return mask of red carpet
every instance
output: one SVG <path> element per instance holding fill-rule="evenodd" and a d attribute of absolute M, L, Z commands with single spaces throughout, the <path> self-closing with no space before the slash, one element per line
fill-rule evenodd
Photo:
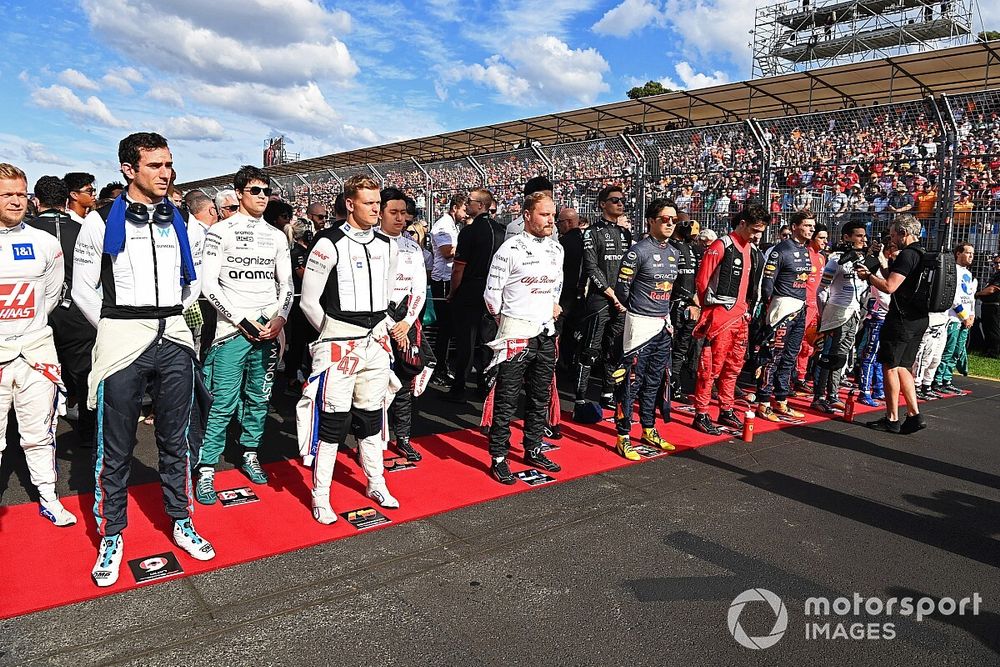
<path fill-rule="evenodd" d="M 359 531 L 343 518 L 331 526 L 323 526 L 311 519 L 309 471 L 296 462 L 286 461 L 267 466 L 272 481 L 265 487 L 252 487 L 261 501 L 228 507 L 196 505 L 194 519 L 199 532 L 213 543 L 218 556 L 211 562 L 198 562 L 173 545 L 158 483 L 130 487 L 129 524 L 124 532 L 125 554 L 118 583 L 108 589 L 98 589 L 91 581 L 90 570 L 96 557 L 96 529 L 92 511 L 93 494 L 63 498 L 65 506 L 82 520 L 75 527 L 60 529 L 39 517 L 37 504 L 0 507 L 0 589 L 0 619 L 15 616 L 132 589 L 137 585 L 127 562 L 169 552 L 175 553 L 185 576 L 258 559 L 354 535 Z M 525 481 L 506 487 L 489 478 L 485 438 L 474 429 L 418 438 L 415 443 L 425 456 L 416 469 L 387 473 L 388 485 L 402 504 L 399 510 L 380 510 L 394 523 L 402 523 L 530 489 Z M 614 428 L 608 421 L 589 427 L 563 422 L 563 439 L 554 442 L 560 448 L 548 455 L 564 468 L 553 476 L 560 482 L 633 464 L 614 453 Z M 341 452 L 334 481 L 332 506 L 339 514 L 374 505 L 364 495 L 365 479 L 353 457 Z M 690 429 L 691 415 L 677 410 L 674 422 L 660 431 L 682 451 L 732 438 L 713 438 Z M 250 486 L 244 475 L 233 469 L 216 475 L 217 490 Z M 794 424 L 773 424 L 756 420 L 755 436 Z M 520 445 L 515 445 L 510 467 L 516 472 L 527 467 L 520 463 Z M 825 422 L 829 417 L 808 412 L 805 423 Z M 858 415 L 875 409 L 857 406 Z M 638 424 L 632 434 L 638 440 Z M 520 443 L 519 432 L 511 440 Z"/>

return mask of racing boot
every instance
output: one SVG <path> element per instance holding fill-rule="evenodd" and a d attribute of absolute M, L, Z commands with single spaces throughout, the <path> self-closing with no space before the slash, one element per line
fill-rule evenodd
<path fill-rule="evenodd" d="M 637 461 L 641 460 L 640 454 L 634 450 L 630 443 L 629 435 L 618 435 L 616 442 L 616 452 L 628 460 L 633 461 Z"/>
<path fill-rule="evenodd" d="M 561 439 L 563 436 L 561 432 L 561 424 L 555 425 L 546 425 L 544 428 L 544 437 L 549 439 L 556 440 Z"/>
<path fill-rule="evenodd" d="M 802 419 L 805 415 L 789 406 L 787 400 L 783 401 L 776 401 L 772 401 L 771 409 L 776 416 L 797 419 Z"/>
<path fill-rule="evenodd" d="M 217 500 L 217 494 L 214 488 L 214 476 L 215 470 L 210 467 L 200 467 L 195 489 L 195 497 L 198 503 L 206 505 L 213 505 Z"/>
<path fill-rule="evenodd" d="M 770 405 L 763 404 L 759 404 L 757 408 L 757 417 L 770 422 L 781 422 L 780 417 L 776 414 Z"/>
<path fill-rule="evenodd" d="M 517 479 L 510 470 L 506 458 L 500 457 L 496 457 L 492 459 L 490 470 L 490 475 L 499 482 L 506 485 L 512 485 L 516 483 Z"/>
<path fill-rule="evenodd" d="M 698 413 L 694 419 L 693 426 L 698 431 L 714 436 L 722 435 L 723 433 L 719 427 L 713 423 L 708 413 Z"/>
<path fill-rule="evenodd" d="M 530 450 L 526 450 L 524 460 L 527 465 L 549 472 L 561 472 L 561 466 L 554 462 L 546 456 L 539 447 Z"/>
<path fill-rule="evenodd" d="M 119 570 L 123 555 L 123 540 L 120 534 L 101 538 L 97 560 L 92 570 L 92 578 L 98 587 L 108 587 L 117 582 L 119 575 Z"/>
<path fill-rule="evenodd" d="M 321 524 L 328 525 L 335 523 L 338 519 L 337 515 L 333 510 L 330 504 L 329 493 L 329 487 L 323 488 L 314 488 L 311 493 L 312 495 L 312 513 L 315 520 Z"/>
<path fill-rule="evenodd" d="M 216 554 L 211 544 L 197 533 L 190 518 L 174 520 L 173 531 L 173 539 L 175 543 L 192 557 L 198 560 L 205 561 L 213 559 Z"/>
<path fill-rule="evenodd" d="M 877 407 L 881 404 L 871 396 L 872 395 L 868 393 L 861 393 L 858 399 L 858 402 L 864 405 L 871 407 Z"/>
<path fill-rule="evenodd" d="M 412 445 L 409 437 L 397 437 L 395 442 L 397 450 L 401 452 L 409 462 L 419 462 L 422 458 L 422 456 Z"/>
<path fill-rule="evenodd" d="M 66 527 L 71 526 L 77 523 L 77 518 L 65 508 L 57 497 L 54 497 L 50 500 L 40 498 L 40 515 L 47 519 L 58 527 Z"/>
<path fill-rule="evenodd" d="M 390 509 L 398 509 L 400 505 L 398 500 L 390 494 L 384 479 L 377 478 L 369 481 L 366 491 L 366 496 L 374 500 L 382 507 Z"/>
<path fill-rule="evenodd" d="M 642 442 L 666 451 L 673 451 L 677 448 L 670 443 L 659 435 L 655 428 L 643 428 L 641 439 Z"/>
<path fill-rule="evenodd" d="M 822 398 L 814 398 L 811 404 L 811 408 L 816 411 L 825 414 L 835 414 L 836 410 L 832 407 L 826 399 Z"/>
<path fill-rule="evenodd" d="M 252 483 L 260 485 L 267 484 L 268 479 L 267 475 L 261 466 L 258 459 L 257 452 L 253 450 L 244 452 L 241 469 L 248 477 Z"/>
<path fill-rule="evenodd" d="M 738 430 L 743 430 L 743 422 L 736 413 L 735 409 L 721 410 L 717 421 L 723 425 Z"/>

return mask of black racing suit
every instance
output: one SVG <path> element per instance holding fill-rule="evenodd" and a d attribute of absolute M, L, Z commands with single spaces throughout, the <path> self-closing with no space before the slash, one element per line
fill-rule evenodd
<path fill-rule="evenodd" d="M 701 259 L 695 252 L 690 242 L 675 239 L 670 242 L 677 251 L 677 261 L 678 275 L 673 288 L 671 300 L 671 319 L 673 326 L 671 372 L 671 389 L 675 395 L 682 390 L 682 374 L 687 370 L 693 379 L 694 370 L 690 355 L 693 338 L 693 331 L 697 320 L 690 316 L 689 307 L 694 304 L 695 290 L 695 278 Z"/>
<path fill-rule="evenodd" d="M 806 318 L 805 305 L 807 282 L 812 270 L 811 259 L 807 248 L 791 239 L 786 239 L 769 249 L 765 255 L 763 275 L 761 285 L 761 295 L 763 303 L 768 304 L 761 316 L 763 320 L 758 328 L 757 385 L 758 390 L 757 401 L 766 403 L 772 394 L 777 401 L 785 401 L 791 392 L 791 379 L 804 335 Z M 798 308 L 781 308 L 783 315 L 777 319 L 771 314 L 778 311 L 779 299 L 793 307 L 798 300 Z"/>
<path fill-rule="evenodd" d="M 658 391 L 669 371 L 671 351 L 671 334 L 670 329 L 671 297 L 678 275 L 677 251 L 667 240 L 660 242 L 648 236 L 634 245 L 623 257 L 615 287 L 615 293 L 621 303 L 626 306 L 624 352 L 616 376 L 618 383 L 616 387 L 616 422 L 618 435 L 628 435 L 631 425 L 633 407 L 637 396 L 640 404 L 640 421 L 643 428 L 653 428 L 655 421 L 655 410 Z M 662 409 L 665 420 L 669 420 L 669 393 L 664 398 Z"/>
<path fill-rule="evenodd" d="M 54 235 L 60 243 L 64 255 L 65 275 L 65 286 L 60 302 L 49 316 L 49 323 L 53 331 L 54 341 L 61 366 L 63 379 L 69 393 L 77 399 L 79 418 L 75 428 L 81 442 L 88 446 L 92 446 L 95 430 L 95 412 L 87 407 L 88 387 L 88 378 L 91 368 L 91 358 L 97 331 L 88 321 L 72 298 L 73 262 L 75 245 L 81 226 L 67 214 L 53 209 L 40 213 L 37 217 L 25 220 L 26 224 Z"/>
<path fill-rule="evenodd" d="M 621 355 L 621 338 L 624 326 L 624 314 L 619 312 L 604 292 L 608 287 L 612 286 L 622 258 L 631 244 L 631 232 L 616 224 L 602 219 L 599 223 L 584 231 L 583 279 L 586 283 L 587 295 L 582 317 L 579 323 L 581 338 L 577 353 L 577 364 L 576 401 L 585 401 L 592 368 L 599 358 L 603 360 L 602 397 L 611 394 L 613 387 L 612 373 Z"/>

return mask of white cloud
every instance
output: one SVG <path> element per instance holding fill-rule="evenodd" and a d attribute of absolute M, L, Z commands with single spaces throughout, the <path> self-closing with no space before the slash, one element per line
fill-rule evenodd
<path fill-rule="evenodd" d="M 127 127 L 129 124 L 115 117 L 101 100 L 95 96 L 88 97 L 86 101 L 82 100 L 67 87 L 59 85 L 53 85 L 46 88 L 39 88 L 34 90 L 31 95 L 32 102 L 41 107 L 61 110 L 79 119 L 93 121 L 111 127 Z"/>
<path fill-rule="evenodd" d="M 21 150 L 24 159 L 31 163 L 37 163 L 56 166 L 67 167 L 72 166 L 72 163 L 52 153 L 41 144 L 34 142 L 30 142 L 22 145 Z"/>
<path fill-rule="evenodd" d="M 587 104 L 592 103 L 600 93 L 610 90 L 602 75 L 609 70 L 609 64 L 596 49 L 573 49 L 553 35 L 544 35 L 531 39 L 511 42 L 503 55 L 493 55 L 481 64 L 460 64 L 442 71 L 446 80 L 453 81 L 470 80 L 493 89 L 508 103 L 532 107 L 544 101 L 563 105 L 569 99 Z"/>
<path fill-rule="evenodd" d="M 225 135 L 223 127 L 216 119 L 212 118 L 191 115 L 169 118 L 163 128 L 163 134 L 170 140 L 184 140 L 221 141 Z"/>
<path fill-rule="evenodd" d="M 152 0 L 83 0 L 83 6 L 93 29 L 108 43 L 147 65 L 221 85 L 232 83 L 258 83 L 272 86 L 299 85 L 319 79 L 342 82 L 356 75 L 357 67 L 347 48 L 334 33 L 334 29 L 344 30 L 349 27 L 349 20 L 343 12 L 330 12 L 310 0 L 220 0 L 209 5 L 197 0 L 174 0 L 167 8 Z M 150 29 L 150 21 L 155 18 L 156 30 Z"/>
<path fill-rule="evenodd" d="M 106 86 L 115 90 L 122 94 L 129 95 L 134 93 L 134 89 L 127 79 L 120 75 L 113 72 L 109 72 L 103 76 L 101 80 Z"/>
<path fill-rule="evenodd" d="M 156 84 L 149 88 L 146 93 L 146 97 L 155 101 L 163 103 L 173 107 L 184 108 L 184 101 L 182 95 L 172 87 L 164 84 Z"/>
<path fill-rule="evenodd" d="M 721 71 L 714 71 L 709 74 L 695 72 L 693 67 L 687 61 L 681 61 L 675 65 L 675 71 L 680 80 L 678 81 L 666 76 L 659 81 L 666 87 L 675 90 L 683 90 L 704 88 L 729 83 L 729 78 L 727 74 Z"/>
<path fill-rule="evenodd" d="M 99 85 L 80 71 L 70 68 L 62 71 L 58 76 L 58 80 L 66 85 L 77 89 L 94 91 L 99 90 Z"/>
<path fill-rule="evenodd" d="M 320 136 L 336 127 L 338 115 L 327 101 L 318 85 L 311 82 L 305 85 L 288 88 L 274 88 L 254 83 L 235 83 L 227 85 L 217 85 L 206 83 L 196 84 L 190 88 L 190 95 L 201 103 L 209 104 L 241 114 L 251 111 L 254 117 L 262 121 L 284 129 L 305 132 L 315 136 Z"/>
<path fill-rule="evenodd" d="M 120 77 L 132 83 L 141 83 L 144 79 L 143 74 L 133 67 L 123 67 L 116 70 L 107 72 L 111 74 L 116 71 Z"/>
<path fill-rule="evenodd" d="M 752 36 L 748 32 L 754 24 L 756 6 L 763 3 L 759 0 L 667 0 L 666 10 L 664 14 L 666 21 L 674 27 L 673 34 L 682 40 L 681 45 L 685 51 L 711 57 L 722 55 L 748 73 L 751 60 L 751 50 L 749 46 Z"/>
<path fill-rule="evenodd" d="M 659 5 L 649 0 L 624 0 L 621 4 L 607 11 L 600 20 L 592 26 L 592 30 L 599 34 L 624 38 L 654 23 L 661 23 L 664 19 L 663 11 Z"/>

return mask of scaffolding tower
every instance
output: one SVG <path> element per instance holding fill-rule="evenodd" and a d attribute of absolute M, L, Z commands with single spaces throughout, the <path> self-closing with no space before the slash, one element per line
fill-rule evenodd
<path fill-rule="evenodd" d="M 762 78 L 876 58 L 887 58 L 898 54 L 966 44 L 973 40 L 973 19 L 975 0 L 818 0 L 782 0 L 756 9 L 753 36 L 753 78 Z"/>

